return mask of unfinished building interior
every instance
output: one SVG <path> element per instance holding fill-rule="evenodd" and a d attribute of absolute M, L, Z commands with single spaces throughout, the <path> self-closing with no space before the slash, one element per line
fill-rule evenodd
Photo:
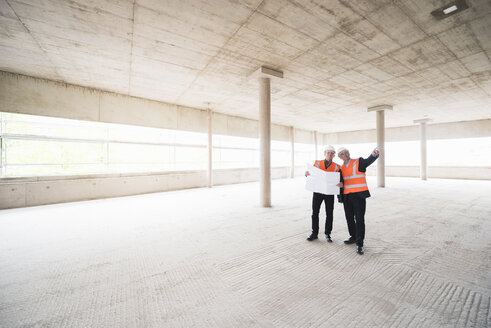
<path fill-rule="evenodd" d="M 490 0 L 93 0 L 0 0 L 0 327 L 489 327 L 491 323 L 491 4 Z M 371 197 L 367 199 L 365 253 L 362 257 L 342 241 L 349 236 L 342 203 L 334 202 L 333 242 L 304 240 L 311 231 L 312 193 L 305 189 L 305 165 L 322 158 L 325 145 L 349 148 L 352 158 L 367 157 L 376 146 L 381 155 L 366 171 Z"/>

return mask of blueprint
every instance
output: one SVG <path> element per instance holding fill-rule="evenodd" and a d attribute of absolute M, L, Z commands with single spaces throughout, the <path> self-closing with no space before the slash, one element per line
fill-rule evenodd
<path fill-rule="evenodd" d="M 340 181 L 340 172 L 327 172 L 320 169 L 312 165 L 308 164 L 307 167 L 307 171 L 309 171 L 310 175 L 306 177 L 306 189 L 310 191 L 324 194 L 329 195 L 338 195 L 340 192 L 340 188 L 336 186 Z"/>

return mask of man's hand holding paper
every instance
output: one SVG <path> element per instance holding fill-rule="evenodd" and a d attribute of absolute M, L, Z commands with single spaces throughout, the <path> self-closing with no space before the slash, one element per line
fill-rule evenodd
<path fill-rule="evenodd" d="M 327 172 L 316 167 L 308 164 L 307 166 L 307 170 L 309 174 L 306 178 L 306 189 L 313 192 L 321 193 L 327 195 L 339 195 L 341 189 L 337 186 L 340 182 L 340 172 Z"/>

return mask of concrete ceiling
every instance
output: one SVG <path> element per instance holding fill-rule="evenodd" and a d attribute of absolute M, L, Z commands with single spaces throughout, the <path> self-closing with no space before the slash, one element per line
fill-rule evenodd
<path fill-rule="evenodd" d="M 430 12 L 450 2 L 438 0 L 127 0 L 0 0 L 0 70 L 29 75 L 151 99 L 206 109 L 208 102 L 214 111 L 258 119 L 258 82 L 246 77 L 262 65 L 284 71 L 283 80 L 272 80 L 272 122 L 322 132 L 346 131 L 375 128 L 375 113 L 366 111 L 368 107 L 383 104 L 394 105 L 394 110 L 386 114 L 386 127 L 413 125 L 413 120 L 428 117 L 437 122 L 448 122 L 491 118 L 491 0 L 466 0 L 470 8 L 441 20 L 434 19 Z"/>

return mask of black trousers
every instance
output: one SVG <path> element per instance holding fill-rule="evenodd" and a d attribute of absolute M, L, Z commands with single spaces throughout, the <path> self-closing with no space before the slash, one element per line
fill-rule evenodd
<path fill-rule="evenodd" d="M 326 195 L 319 193 L 313 193 L 312 208 L 312 234 L 318 235 L 319 231 L 319 214 L 321 205 L 324 200 L 325 207 L 326 217 L 325 226 L 325 234 L 330 234 L 332 230 L 333 218 L 334 199 L 334 195 Z"/>
<path fill-rule="evenodd" d="M 366 208 L 366 198 L 362 196 L 358 193 L 348 193 L 350 194 L 345 194 L 343 202 L 348 229 L 350 235 L 350 239 L 354 238 L 358 246 L 363 246 L 365 234 L 365 223 L 364 219 Z"/>

